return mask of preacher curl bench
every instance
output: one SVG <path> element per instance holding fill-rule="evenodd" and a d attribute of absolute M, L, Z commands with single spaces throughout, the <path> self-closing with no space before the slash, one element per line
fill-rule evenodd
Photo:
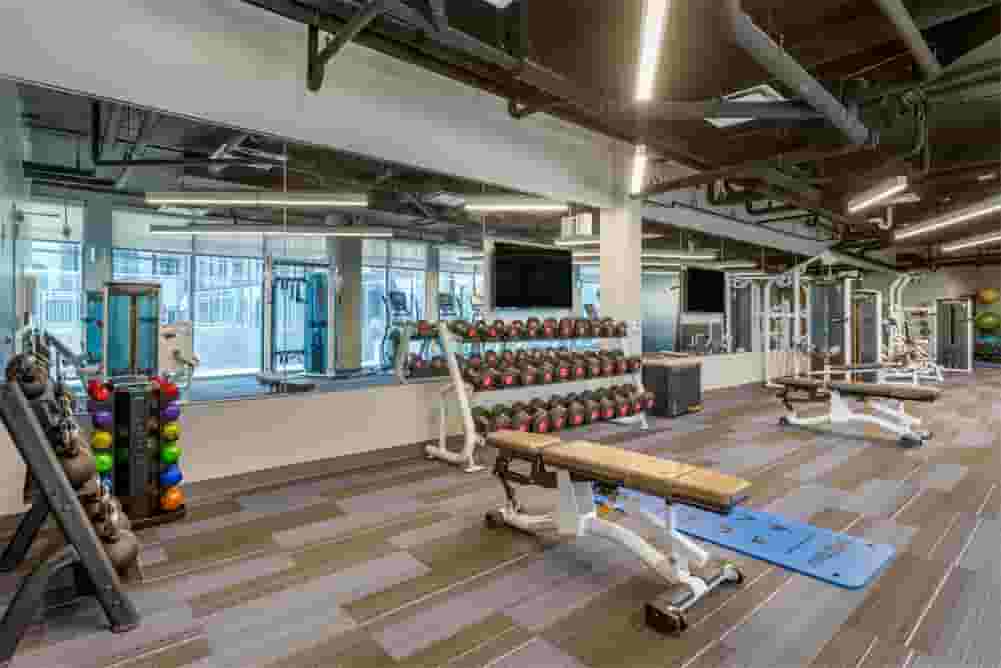
<path fill-rule="evenodd" d="M 936 401 L 940 396 L 940 390 L 925 386 L 884 383 L 837 382 L 825 383 L 816 379 L 804 377 L 784 377 L 773 381 L 782 387 L 778 395 L 789 412 L 779 420 L 784 425 L 812 426 L 828 422 L 835 424 L 855 423 L 872 424 L 899 436 L 901 445 L 911 447 L 922 445 L 931 436 L 930 432 L 917 429 L 921 423 L 920 419 L 907 413 L 904 409 L 904 401 L 928 403 Z M 830 413 L 803 418 L 797 414 L 792 401 L 818 401 L 830 399 Z M 848 398 L 869 403 L 874 415 L 852 410 L 847 402 Z M 806 393 L 806 398 L 793 399 L 790 395 L 794 392 Z"/>
<path fill-rule="evenodd" d="M 690 563 L 701 569 L 708 565 L 709 553 L 676 530 L 675 503 L 691 505 L 725 514 L 745 499 L 750 482 L 706 469 L 627 450 L 583 441 L 561 442 L 558 436 L 508 431 L 491 433 L 486 440 L 499 451 L 493 469 L 504 488 L 508 501 L 504 507 L 487 514 L 486 520 L 491 529 L 506 525 L 532 533 L 554 528 L 563 536 L 599 536 L 625 547 L 673 587 L 664 595 L 646 605 L 646 623 L 661 632 L 679 632 L 687 628 L 684 613 L 708 593 L 725 583 L 741 584 L 743 577 L 734 565 L 724 563 L 712 577 L 700 577 L 689 570 Z M 622 498 L 628 513 L 644 519 L 662 532 L 671 552 L 665 554 L 630 529 L 600 517 L 594 499 L 595 491 L 611 498 L 620 487 L 665 499 L 666 511 L 664 516 L 642 509 L 633 498 Z M 512 483 L 559 489 L 557 512 L 538 515 L 527 514 L 518 501 Z M 531 469 L 526 473 L 514 471 L 510 466 L 517 460 Z"/>

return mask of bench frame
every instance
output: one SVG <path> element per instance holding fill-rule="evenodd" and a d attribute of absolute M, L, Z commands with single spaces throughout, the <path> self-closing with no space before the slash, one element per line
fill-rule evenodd
<path fill-rule="evenodd" d="M 670 549 L 667 555 L 635 532 L 621 525 L 599 517 L 594 498 L 596 484 L 611 497 L 623 486 L 622 481 L 604 479 L 591 473 L 561 468 L 547 471 L 541 452 L 533 456 L 500 449 L 494 465 L 494 473 L 500 480 L 508 500 L 504 507 L 487 513 L 486 519 L 488 527 L 495 528 L 505 525 L 533 534 L 554 529 L 562 536 L 580 537 L 589 535 L 601 537 L 625 548 L 676 589 L 646 605 L 646 616 L 648 624 L 664 632 L 679 632 L 687 628 L 684 613 L 712 591 L 727 583 L 741 584 L 744 577 L 734 565 L 725 563 L 717 574 L 709 579 L 691 573 L 690 564 L 703 568 L 709 563 L 710 554 L 676 529 L 676 504 L 671 498 L 665 498 L 667 513 L 663 518 L 640 507 L 634 499 L 627 497 L 620 499 L 627 513 L 643 519 L 657 529 Z M 560 490 L 556 513 L 533 514 L 526 512 L 517 499 L 514 483 Z M 514 460 L 526 462 L 532 467 L 528 475 L 510 469 Z M 699 504 L 687 503 L 722 513 L 730 510 Z"/>
<path fill-rule="evenodd" d="M 833 425 L 854 423 L 871 424 L 898 436 L 900 444 L 907 447 L 919 447 L 931 436 L 930 432 L 919 430 L 921 419 L 906 413 L 903 400 L 886 399 L 884 400 L 868 397 L 868 405 L 879 415 L 871 415 L 851 409 L 846 398 L 839 390 L 830 387 L 822 389 L 829 394 L 830 410 L 827 414 L 810 417 L 801 417 L 796 412 L 789 394 L 800 389 L 785 385 L 778 395 L 787 409 L 787 414 L 779 419 L 780 424 L 809 427 L 829 423 Z M 809 391 L 809 401 L 817 400 L 818 391 Z M 856 399 L 866 404 L 867 398 L 860 397 Z"/>

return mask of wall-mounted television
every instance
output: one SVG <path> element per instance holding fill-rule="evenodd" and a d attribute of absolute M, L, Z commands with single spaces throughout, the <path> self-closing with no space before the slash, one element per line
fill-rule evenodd
<path fill-rule="evenodd" d="M 686 271 L 685 279 L 686 291 L 685 309 L 687 312 L 702 313 L 725 313 L 725 274 L 721 271 L 689 267 Z"/>
<path fill-rule="evenodd" d="M 494 308 L 551 308 L 568 309 L 573 307 L 573 276 L 572 253 L 566 250 L 499 242 L 495 242 L 493 257 Z"/>

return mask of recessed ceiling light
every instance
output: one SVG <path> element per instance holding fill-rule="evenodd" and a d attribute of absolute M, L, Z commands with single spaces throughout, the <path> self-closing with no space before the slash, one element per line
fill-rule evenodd
<path fill-rule="evenodd" d="M 762 84 L 757 86 L 730 94 L 722 98 L 727 101 L 750 102 L 763 103 L 788 101 L 780 93 L 768 84 Z M 754 120 L 753 118 L 719 118 L 707 117 L 704 121 L 718 128 L 726 127 L 748 123 Z"/>

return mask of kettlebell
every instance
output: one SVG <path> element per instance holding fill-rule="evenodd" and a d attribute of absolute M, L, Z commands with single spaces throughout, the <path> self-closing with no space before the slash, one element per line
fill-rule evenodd
<path fill-rule="evenodd" d="M 77 439 L 71 437 L 68 444 L 60 451 L 60 461 L 67 478 L 74 489 L 79 489 L 97 474 L 95 459 L 88 449 L 80 447 Z"/>
<path fill-rule="evenodd" d="M 105 551 L 115 570 L 120 574 L 128 570 L 135 562 L 139 553 L 139 540 L 131 530 L 120 530 L 103 542 Z"/>

